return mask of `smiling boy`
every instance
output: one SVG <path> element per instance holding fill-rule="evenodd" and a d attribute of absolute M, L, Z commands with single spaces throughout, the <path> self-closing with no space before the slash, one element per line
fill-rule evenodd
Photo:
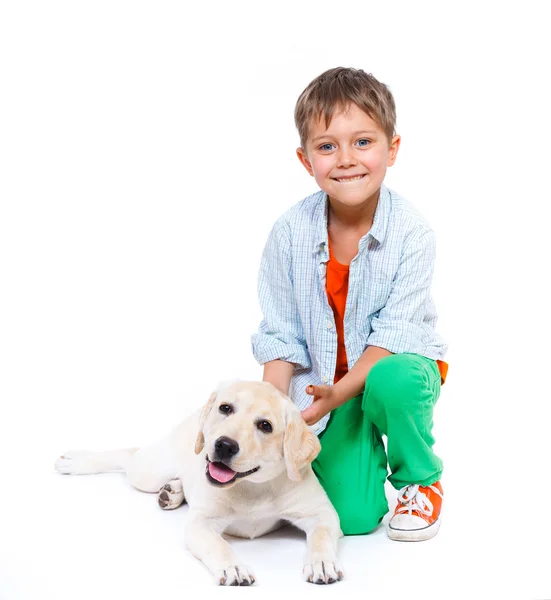
<path fill-rule="evenodd" d="M 383 184 L 387 168 L 395 163 L 401 140 L 395 133 L 395 104 L 389 89 L 365 71 L 340 67 L 327 71 L 312 81 L 298 99 L 294 115 L 301 142 L 296 155 L 321 190 L 293 206 L 274 224 L 262 257 L 259 278 L 259 298 L 264 317 L 252 340 L 254 356 L 264 367 L 264 380 L 273 383 L 301 408 L 304 420 L 320 435 L 322 450 L 312 467 L 339 514 L 344 534 L 363 534 L 375 529 L 389 509 L 384 489 L 386 477 L 399 492 L 397 506 L 386 531 L 392 540 L 417 541 L 433 538 L 440 526 L 442 460 L 433 453 L 433 410 L 448 368 L 443 360 L 447 346 L 434 331 L 437 317 L 430 293 L 435 253 L 434 234 L 421 215 L 404 199 Z M 387 435 L 387 451 L 382 440 Z"/>

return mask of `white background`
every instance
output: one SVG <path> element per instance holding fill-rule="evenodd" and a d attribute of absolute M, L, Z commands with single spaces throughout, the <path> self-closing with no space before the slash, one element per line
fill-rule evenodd
<path fill-rule="evenodd" d="M 361 590 L 372 597 L 421 597 L 428 590 L 448 598 L 457 593 L 543 598 L 551 595 L 542 546 L 549 538 L 549 335 L 549 146 L 551 97 L 548 88 L 549 33 L 541 2 L 443 3 L 296 2 L 287 5 L 246 2 L 73 2 L 1 2 L 0 7 L 0 595 L 1 599 L 184 596 L 186 588 L 214 590 L 206 571 L 185 553 L 181 537 L 186 511 L 160 513 L 151 497 L 131 491 L 119 475 L 67 479 L 52 472 L 56 455 L 69 448 L 99 449 L 141 444 L 156 438 L 205 401 L 218 380 L 262 377 L 250 351 L 250 337 L 260 321 L 255 278 L 263 246 L 274 220 L 290 206 L 318 189 L 294 155 L 298 140 L 292 116 L 297 96 L 316 75 L 337 65 L 362 68 L 390 86 L 396 100 L 402 147 L 385 183 L 419 207 L 437 233 L 438 255 L 433 291 L 440 317 L 439 330 L 449 343 L 450 374 L 435 415 L 436 450 L 444 458 L 447 507 L 440 535 L 424 545 L 401 545 L 387 541 L 383 532 L 341 541 L 348 580 L 326 592 Z M 299 580 L 303 538 L 284 532 L 242 547 L 258 565 L 259 593 L 323 593 Z"/>

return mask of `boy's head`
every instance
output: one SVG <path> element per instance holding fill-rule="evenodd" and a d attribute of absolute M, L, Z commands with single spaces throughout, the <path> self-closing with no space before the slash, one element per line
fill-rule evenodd
<path fill-rule="evenodd" d="M 358 208 L 372 205 L 378 199 L 380 187 L 386 174 L 387 167 L 394 164 L 401 140 L 395 133 L 396 114 L 394 100 L 388 88 L 373 77 L 361 70 L 340 67 L 327 71 L 312 81 L 298 99 L 295 111 L 295 120 L 301 140 L 301 146 L 297 150 L 298 158 L 309 173 L 329 196 L 333 206 L 339 205 Z"/>
<path fill-rule="evenodd" d="M 326 71 L 317 77 L 307 86 L 298 99 L 295 109 L 295 123 L 299 133 L 301 148 L 306 149 L 311 124 L 318 119 L 324 118 L 326 128 L 330 125 L 334 113 L 347 108 L 351 104 L 355 104 L 373 119 L 384 132 L 390 144 L 395 133 L 396 115 L 395 103 L 392 94 L 386 85 L 380 82 L 376 78 L 360 69 L 338 67 Z"/>

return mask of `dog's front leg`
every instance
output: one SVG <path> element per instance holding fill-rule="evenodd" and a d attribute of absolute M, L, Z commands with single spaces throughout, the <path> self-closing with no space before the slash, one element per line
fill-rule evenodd
<path fill-rule="evenodd" d="M 305 516 L 292 520 L 294 525 L 305 531 L 307 538 L 307 553 L 303 571 L 304 578 L 310 583 L 323 584 L 329 584 L 343 579 L 344 575 L 343 569 L 337 558 L 337 543 L 342 534 L 338 518 L 335 511 L 329 510 L 312 516 Z"/>
<path fill-rule="evenodd" d="M 219 520 L 207 517 L 202 514 L 194 514 L 190 511 L 189 519 L 186 528 L 186 544 L 191 553 L 205 564 L 214 577 L 217 585 L 235 586 L 240 585 L 245 586 L 252 585 L 255 581 L 255 577 L 250 568 L 240 563 L 231 546 L 221 535 L 227 523 Z"/>

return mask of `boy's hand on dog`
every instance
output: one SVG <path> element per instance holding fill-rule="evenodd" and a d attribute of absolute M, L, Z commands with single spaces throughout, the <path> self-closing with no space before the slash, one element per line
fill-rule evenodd
<path fill-rule="evenodd" d="M 334 386 L 320 385 L 308 385 L 305 392 L 309 395 L 314 396 L 312 405 L 301 412 L 303 418 L 307 425 L 313 425 L 339 405 L 335 393 Z"/>

